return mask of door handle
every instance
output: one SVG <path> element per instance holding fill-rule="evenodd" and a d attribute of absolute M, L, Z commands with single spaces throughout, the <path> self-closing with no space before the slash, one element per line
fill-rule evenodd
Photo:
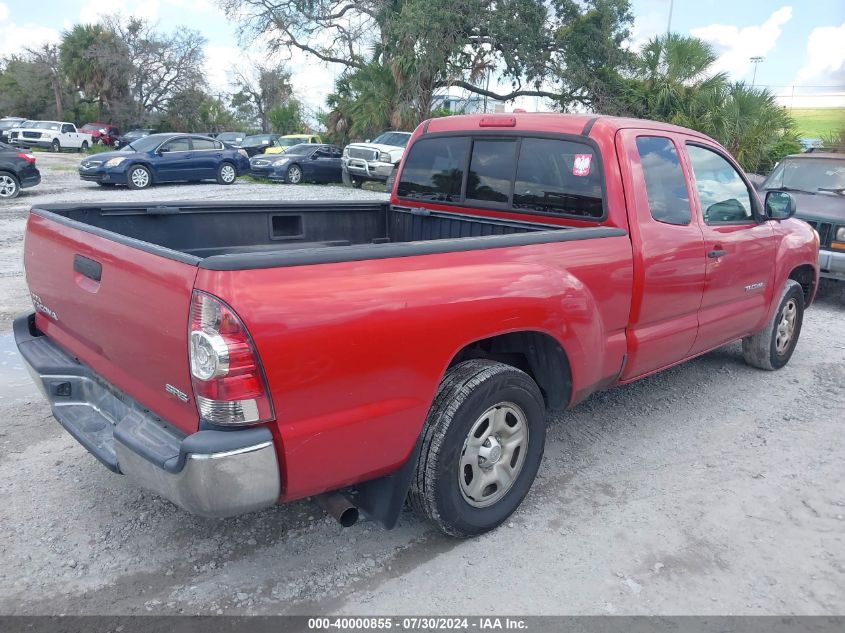
<path fill-rule="evenodd" d="M 708 252 L 708 257 L 716 259 L 724 256 L 728 253 L 724 250 L 712 250 Z"/>

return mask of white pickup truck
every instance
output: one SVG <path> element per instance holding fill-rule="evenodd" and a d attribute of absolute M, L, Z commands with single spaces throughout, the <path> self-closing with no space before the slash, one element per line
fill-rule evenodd
<path fill-rule="evenodd" d="M 392 184 L 392 177 L 403 156 L 405 148 L 411 136 L 410 132 L 387 131 L 371 141 L 350 144 L 343 150 L 342 163 L 342 180 L 345 185 L 360 188 L 365 181 L 379 181 L 386 182 L 388 191 Z"/>
<path fill-rule="evenodd" d="M 93 138 L 91 134 L 78 131 L 75 125 L 67 122 L 45 121 L 36 121 L 26 127 L 22 127 L 16 130 L 17 134 L 14 140 L 15 144 L 23 148 L 40 147 L 50 149 L 55 152 L 59 152 L 65 149 L 75 149 L 79 151 L 86 151 L 93 143 Z"/>

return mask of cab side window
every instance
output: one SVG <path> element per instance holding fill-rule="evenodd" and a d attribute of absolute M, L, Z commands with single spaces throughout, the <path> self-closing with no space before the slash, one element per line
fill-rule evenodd
<path fill-rule="evenodd" d="M 641 136 L 635 139 L 645 182 L 651 216 L 658 222 L 675 225 L 688 225 L 691 221 L 691 210 L 686 183 L 675 146 L 671 139 L 664 137 Z"/>
<path fill-rule="evenodd" d="M 62 126 L 61 131 L 63 133 L 73 133 L 74 131 L 73 126 L 69 124 L 66 124 Z"/>
<path fill-rule="evenodd" d="M 697 145 L 687 144 L 687 151 L 695 178 L 698 195 L 705 221 L 708 225 L 721 224 L 749 223 L 754 221 L 752 202 L 750 193 L 746 184 L 737 171 L 727 160 L 715 151 Z"/>

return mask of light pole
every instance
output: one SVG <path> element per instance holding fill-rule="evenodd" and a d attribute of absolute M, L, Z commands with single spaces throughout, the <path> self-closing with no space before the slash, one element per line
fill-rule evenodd
<path fill-rule="evenodd" d="M 764 57 L 760 56 L 753 56 L 749 58 L 754 67 L 752 82 L 752 87 L 754 87 L 756 80 L 756 76 L 757 68 L 758 64 L 764 61 Z"/>
<path fill-rule="evenodd" d="M 669 0 L 669 11 L 667 25 L 667 36 L 670 34 L 671 30 L 671 26 L 674 0 Z"/>

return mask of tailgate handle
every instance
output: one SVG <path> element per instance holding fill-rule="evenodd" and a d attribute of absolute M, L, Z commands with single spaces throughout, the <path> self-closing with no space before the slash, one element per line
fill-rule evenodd
<path fill-rule="evenodd" d="M 78 254 L 74 256 L 74 270 L 84 276 L 97 282 L 101 282 L 102 272 L 102 264 L 96 261 Z"/>

